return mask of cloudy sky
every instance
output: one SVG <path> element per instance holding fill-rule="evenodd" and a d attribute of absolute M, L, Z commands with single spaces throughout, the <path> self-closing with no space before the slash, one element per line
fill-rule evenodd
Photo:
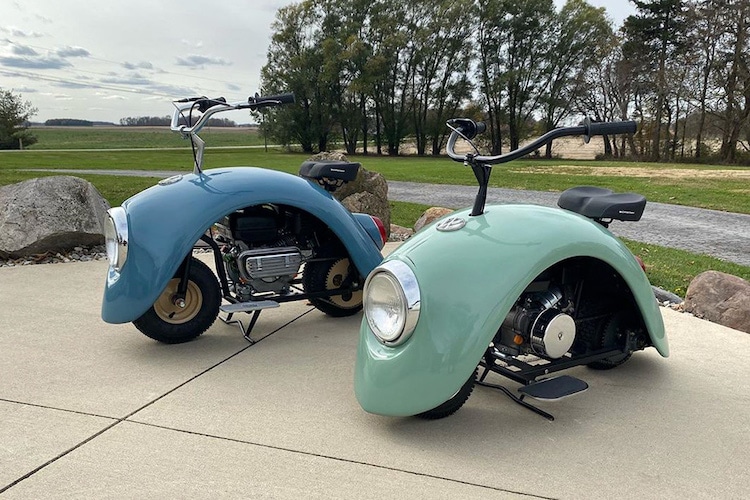
<path fill-rule="evenodd" d="M 131 116 L 162 116 L 171 114 L 171 99 L 192 95 L 225 96 L 231 101 L 239 101 L 256 92 L 260 82 L 260 69 L 264 65 L 271 33 L 270 27 L 278 8 L 294 2 L 287 0 L 213 0 L 209 2 L 193 0 L 138 0 L 93 2 L 89 0 L 1 0 L 3 13 L 0 19 L 0 88 L 10 89 L 32 103 L 39 111 L 33 120 L 42 121 L 52 118 L 75 118 L 118 123 L 121 118 Z M 634 10 L 626 1 L 588 0 L 591 4 L 605 7 L 617 26 Z M 226 116 L 241 123 L 245 117 Z M 559 7 L 564 1 L 554 0 Z"/>

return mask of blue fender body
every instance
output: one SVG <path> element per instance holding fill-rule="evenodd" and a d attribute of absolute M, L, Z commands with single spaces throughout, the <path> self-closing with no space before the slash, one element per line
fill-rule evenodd
<path fill-rule="evenodd" d="M 360 221 L 327 192 L 317 185 L 298 176 L 272 170 L 252 167 L 232 167 L 206 170 L 200 175 L 190 174 L 184 175 L 174 182 L 155 185 L 126 200 L 122 205 L 127 214 L 129 236 L 127 261 L 119 273 L 110 268 L 107 278 L 102 306 L 102 319 L 110 323 L 123 323 L 135 320 L 148 310 L 165 287 L 195 243 L 213 223 L 230 213 L 247 206 L 266 203 L 283 204 L 304 210 L 326 223 L 346 248 L 354 264 L 362 276 L 366 276 L 382 259 L 380 248 L 373 235 L 378 233 L 374 224 L 365 229 Z"/>
<path fill-rule="evenodd" d="M 372 413 L 399 416 L 414 415 L 436 407 L 451 398 L 472 374 L 486 349 L 519 296 L 536 277 L 555 264 L 573 257 L 590 257 L 607 263 L 621 276 L 630 289 L 642 316 L 653 346 L 665 357 L 669 354 L 662 318 L 650 284 L 639 264 L 627 248 L 605 228 L 577 214 L 563 210 L 529 205 L 489 205 L 483 215 L 470 218 L 468 209 L 450 215 L 467 220 L 466 226 L 456 232 L 439 232 L 434 224 L 420 231 L 384 260 L 398 259 L 409 265 L 416 275 L 421 295 L 420 314 L 415 331 L 405 343 L 394 347 L 381 344 L 369 329 L 366 319 L 362 321 L 355 371 L 355 393 L 362 407 Z"/>

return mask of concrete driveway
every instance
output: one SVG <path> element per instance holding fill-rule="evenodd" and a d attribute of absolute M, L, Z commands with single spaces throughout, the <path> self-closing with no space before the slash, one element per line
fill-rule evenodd
<path fill-rule="evenodd" d="M 591 385 L 583 395 L 539 406 L 557 416 L 552 423 L 513 403 L 499 392 L 479 386 L 461 411 L 441 421 L 380 417 L 362 412 L 352 393 L 353 366 L 360 316 L 333 320 L 299 302 L 263 312 L 253 337 L 271 336 L 250 347 L 235 327 L 218 322 L 199 340 L 178 346 L 161 345 L 138 333 L 132 325 L 108 325 L 99 320 L 99 308 L 106 267 L 104 261 L 0 268 L 0 498 L 6 499 L 70 498 L 491 498 L 750 498 L 750 336 L 667 309 L 663 310 L 673 355 L 665 360 L 652 349 L 635 355 L 627 364 L 613 371 L 570 370 Z M 517 387 L 498 377 L 492 381 Z"/>

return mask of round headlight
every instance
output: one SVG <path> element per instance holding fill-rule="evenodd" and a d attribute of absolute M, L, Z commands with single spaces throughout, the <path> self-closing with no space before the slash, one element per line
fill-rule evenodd
<path fill-rule="evenodd" d="M 364 290 L 364 304 L 365 316 L 370 328 L 380 342 L 391 346 L 400 344 L 406 341 L 414 330 L 418 319 L 420 307 L 420 294 L 415 275 L 404 262 L 393 260 L 385 263 L 374 270 L 368 278 Z"/>
<path fill-rule="evenodd" d="M 127 215 L 124 208 L 120 207 L 115 207 L 108 210 L 108 214 L 104 222 L 104 229 L 105 245 L 108 258 L 109 264 L 113 269 L 119 272 L 124 265 L 127 258 L 128 234 Z"/>

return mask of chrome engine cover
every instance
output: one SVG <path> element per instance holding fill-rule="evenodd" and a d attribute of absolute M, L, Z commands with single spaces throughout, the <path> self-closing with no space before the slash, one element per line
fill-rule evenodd
<path fill-rule="evenodd" d="M 572 317 L 555 309 L 547 309 L 537 316 L 531 329 L 530 336 L 530 341 L 532 349 L 537 354 L 554 359 L 562 357 L 572 346 L 575 339 L 576 330 L 575 323 Z"/>
<path fill-rule="evenodd" d="M 265 248 L 243 251 L 238 257 L 238 267 L 241 275 L 245 280 L 250 281 L 266 278 L 293 277 L 298 273 L 303 261 L 303 257 L 298 247 L 282 247 L 280 248 Z"/>
<path fill-rule="evenodd" d="M 563 357 L 572 347 L 576 337 L 576 325 L 572 317 L 568 314 L 569 310 L 565 306 L 562 291 L 555 286 L 543 291 L 529 292 L 521 296 L 517 304 L 506 317 L 494 342 L 496 349 L 507 355 L 531 354 L 548 359 L 557 359 Z"/>

